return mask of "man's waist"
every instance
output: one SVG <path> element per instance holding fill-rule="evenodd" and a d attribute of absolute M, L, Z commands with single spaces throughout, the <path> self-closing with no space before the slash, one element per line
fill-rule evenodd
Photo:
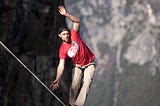
<path fill-rule="evenodd" d="M 84 68 L 90 65 L 95 65 L 94 58 L 92 61 L 85 65 L 76 64 L 73 66 Z"/>

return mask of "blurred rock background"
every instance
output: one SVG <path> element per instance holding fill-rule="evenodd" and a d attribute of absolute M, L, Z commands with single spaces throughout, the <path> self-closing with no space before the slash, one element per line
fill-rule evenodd
<path fill-rule="evenodd" d="M 58 27 L 67 24 L 71 29 L 71 23 L 58 13 L 57 6 L 64 4 L 69 12 L 75 15 L 81 19 L 81 35 L 87 44 L 96 55 L 96 72 L 87 101 L 86 106 L 160 106 L 160 96 L 159 92 L 160 86 L 159 82 L 160 80 L 160 22 L 160 1 L 158 0 L 113 0 L 77 0 L 79 1 L 71 0 L 26 0 L 2 0 L 0 3 L 0 40 L 18 56 L 42 81 L 49 87 L 51 81 L 54 79 L 58 62 L 58 49 L 61 43 L 58 37 L 56 36 Z M 0 54 L 0 103 L 5 106 L 61 106 L 61 104 L 40 85 L 38 81 L 33 78 L 3 47 L 1 47 Z M 71 80 L 71 61 L 67 60 L 66 70 L 63 76 L 61 88 L 57 91 L 53 91 L 67 104 L 68 98 L 68 91 Z"/>

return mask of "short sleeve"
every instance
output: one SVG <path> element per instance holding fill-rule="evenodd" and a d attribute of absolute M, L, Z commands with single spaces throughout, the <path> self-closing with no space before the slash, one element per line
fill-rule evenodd
<path fill-rule="evenodd" d="M 59 51 L 59 58 L 62 59 L 66 59 L 67 55 L 64 49 L 63 48 L 62 46 Z"/>
<path fill-rule="evenodd" d="M 71 34 L 71 38 L 72 40 L 76 40 L 78 38 L 79 39 L 80 38 L 79 31 L 77 31 L 73 29 L 72 28 Z"/>

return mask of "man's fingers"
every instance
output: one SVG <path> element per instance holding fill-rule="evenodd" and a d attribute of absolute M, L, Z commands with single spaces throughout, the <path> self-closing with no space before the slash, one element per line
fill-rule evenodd
<path fill-rule="evenodd" d="M 53 86 L 53 84 L 51 84 L 50 87 L 51 89 Z"/>
<path fill-rule="evenodd" d="M 52 87 L 52 90 L 57 90 L 59 87 L 59 85 L 54 83 L 53 82 L 50 86 L 51 89 Z"/>
<path fill-rule="evenodd" d="M 63 6 L 58 6 L 58 9 L 61 9 L 62 7 Z"/>
<path fill-rule="evenodd" d="M 51 84 L 55 84 L 57 82 L 54 81 L 52 82 L 51 83 Z"/>

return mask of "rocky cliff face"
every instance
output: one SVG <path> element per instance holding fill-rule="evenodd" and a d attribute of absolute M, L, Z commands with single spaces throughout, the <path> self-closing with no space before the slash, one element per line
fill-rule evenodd
<path fill-rule="evenodd" d="M 47 0 L 2 0 L 0 3 L 0 41 L 4 43 L 26 66 L 29 69 L 49 88 L 51 82 L 54 78 L 56 73 L 56 68 L 58 61 L 58 49 L 61 43 L 57 36 L 57 28 L 61 25 L 66 24 L 64 18 L 58 14 L 57 9 L 58 5 L 63 4 L 63 0 L 60 1 L 58 0 L 51 1 Z M 53 105 L 57 106 L 62 104 L 57 101 L 55 97 L 48 92 L 39 82 L 34 76 L 30 74 L 25 67 L 23 67 L 22 63 L 18 62 L 16 58 L 1 45 L 0 46 L 0 105 L 3 106 L 46 106 Z M 68 100 L 69 78 L 68 73 L 65 73 L 61 83 L 63 86 L 59 90 L 54 92 L 63 102 L 67 104 Z M 67 63 L 67 70 L 70 70 L 71 65 L 70 59 Z"/>
<path fill-rule="evenodd" d="M 159 102 L 154 99 L 158 99 L 160 95 L 157 95 L 156 92 L 158 92 L 157 88 L 159 85 L 159 78 L 157 79 L 160 69 L 159 67 L 160 63 L 160 51 L 159 45 L 160 39 L 160 22 L 159 18 L 160 16 L 159 11 L 160 1 L 158 0 L 148 1 L 150 0 L 138 0 L 134 1 L 130 0 L 99 0 L 85 0 L 77 1 L 71 0 L 66 2 L 67 7 L 70 12 L 75 14 L 81 18 L 81 30 L 82 36 L 93 51 L 96 56 L 97 68 L 97 72 L 95 76 L 95 81 L 87 103 L 88 106 L 98 106 L 96 105 L 105 106 L 147 106 L 152 106 L 150 105 L 158 106 Z M 146 97 L 150 96 L 153 98 L 148 98 L 145 101 Z"/>

